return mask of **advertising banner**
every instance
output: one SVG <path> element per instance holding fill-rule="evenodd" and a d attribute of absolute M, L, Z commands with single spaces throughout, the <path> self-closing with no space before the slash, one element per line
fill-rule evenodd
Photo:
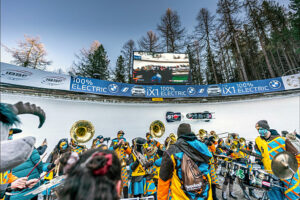
<path fill-rule="evenodd" d="M 259 93 L 263 93 L 279 91 L 285 90 L 284 85 L 281 78 L 274 78 L 272 79 L 267 79 L 254 81 L 244 82 L 238 82 L 223 84 L 221 85 L 222 89 L 222 96 L 241 95 L 254 94 Z"/>
<path fill-rule="evenodd" d="M 54 73 L 22 67 L 17 66 L 1 62 L 1 82 L 3 83 L 26 86 L 43 88 L 54 89 L 65 90 L 69 90 L 70 88 L 70 76 Z"/>
<path fill-rule="evenodd" d="M 283 85 L 284 83 L 285 90 L 298 89 L 300 88 L 300 73 L 292 75 L 282 77 Z"/>
<path fill-rule="evenodd" d="M 207 86 L 203 85 L 195 86 L 190 86 L 168 85 L 139 85 L 119 83 L 81 77 L 77 77 L 75 78 L 71 78 L 70 90 L 80 92 L 93 93 L 105 95 L 128 96 L 136 97 L 161 98 L 166 98 L 187 97 L 196 97 L 207 96 L 206 89 Z"/>
<path fill-rule="evenodd" d="M 203 97 L 224 96 L 243 95 L 273 92 L 300 88 L 300 74 L 298 74 L 276 78 L 253 81 L 210 85 L 144 85 L 120 83 L 89 78 L 81 77 L 75 77 L 38 70 L 16 66 L 4 63 L 1 63 L 1 83 L 28 86 L 33 87 L 64 90 L 80 92 L 114 96 L 138 97 L 149 98 L 171 98 L 194 97 Z"/>
<path fill-rule="evenodd" d="M 136 97 L 157 98 L 170 98 L 193 97 L 205 97 L 222 96 L 243 95 L 269 92 L 280 91 L 284 90 L 284 86 L 281 78 L 268 79 L 256 81 L 242 82 L 230 83 L 226 84 L 210 85 L 139 85 L 118 83 L 93 79 L 78 77 L 71 79 L 71 86 L 70 91 L 76 91 L 83 92 L 100 94 L 105 95 L 128 96 Z"/>
<path fill-rule="evenodd" d="M 191 82 L 189 61 L 188 54 L 170 53 L 165 53 L 143 52 L 134 52 L 133 59 L 133 79 L 135 83 L 144 84 L 162 84 L 160 85 L 186 84 Z"/>

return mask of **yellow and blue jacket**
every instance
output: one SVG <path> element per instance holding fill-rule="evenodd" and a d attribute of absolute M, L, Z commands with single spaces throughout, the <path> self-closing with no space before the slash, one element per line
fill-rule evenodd
<path fill-rule="evenodd" d="M 256 152 L 262 156 L 263 157 L 262 161 L 265 169 L 266 170 L 270 173 L 273 174 L 271 166 L 272 159 L 279 153 L 285 151 L 289 151 L 287 148 L 285 138 L 278 136 L 272 136 L 267 140 L 261 137 L 257 137 L 255 141 Z M 285 197 L 289 200 L 299 199 L 300 197 L 300 176 L 299 167 L 296 173 L 292 179 L 282 180 L 281 181 L 283 182 L 285 189 L 284 193 Z"/>
<path fill-rule="evenodd" d="M 173 145 L 165 152 L 163 156 L 159 175 L 157 197 L 161 200 L 174 199 L 181 199 L 185 200 L 192 199 L 198 200 L 205 199 L 212 199 L 211 187 L 210 168 L 210 160 L 212 156 L 207 146 L 195 138 L 191 135 L 180 137 L 174 146 Z M 208 183 L 205 189 L 199 193 L 197 190 L 196 192 L 186 191 L 183 186 L 182 179 L 182 173 L 181 164 L 184 153 L 189 157 L 197 164 L 198 168 L 207 178 Z"/>

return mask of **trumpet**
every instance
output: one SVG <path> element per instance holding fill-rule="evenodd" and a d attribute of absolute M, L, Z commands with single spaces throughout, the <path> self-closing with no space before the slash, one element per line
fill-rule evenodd
<path fill-rule="evenodd" d="M 207 133 L 204 129 L 200 129 L 198 132 L 198 138 L 201 140 L 203 140 L 208 137 Z"/>
<path fill-rule="evenodd" d="M 236 144 L 232 144 L 230 148 L 233 152 L 237 152 L 238 148 Z"/>
<path fill-rule="evenodd" d="M 126 141 L 125 143 L 123 140 L 122 146 L 126 149 L 129 147 L 129 142 Z"/>
<path fill-rule="evenodd" d="M 245 146 L 246 144 L 246 139 L 242 137 L 241 138 L 240 137 L 238 141 L 241 146 Z"/>
<path fill-rule="evenodd" d="M 167 144 L 166 149 L 168 149 L 171 144 L 175 144 L 177 140 L 177 138 L 175 134 L 173 133 L 171 133 L 166 139 Z"/>

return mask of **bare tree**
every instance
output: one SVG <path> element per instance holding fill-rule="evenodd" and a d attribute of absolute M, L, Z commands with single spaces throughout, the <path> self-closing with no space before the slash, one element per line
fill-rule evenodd
<path fill-rule="evenodd" d="M 134 41 L 130 39 L 124 44 L 122 49 L 121 52 L 123 55 L 126 66 L 127 80 L 128 83 L 131 83 L 132 79 L 132 69 L 133 55 L 133 51 L 135 51 L 136 50 L 135 43 Z"/>
<path fill-rule="evenodd" d="M 200 9 L 200 10 L 196 19 L 197 19 L 198 24 L 196 27 L 196 33 L 198 36 L 199 40 L 204 40 L 207 52 L 206 56 L 207 58 L 208 67 L 209 71 L 211 71 L 213 75 L 213 78 L 216 84 L 220 83 L 219 82 L 217 74 L 217 72 L 215 64 L 214 57 L 211 45 L 211 35 L 214 30 L 214 24 L 213 22 L 214 18 L 207 9 L 204 8 Z"/>
<path fill-rule="evenodd" d="M 261 18 L 258 7 L 258 0 L 246 0 L 245 5 L 246 8 L 248 12 L 248 14 L 255 29 L 258 36 L 259 40 L 265 59 L 268 69 L 269 72 L 272 78 L 276 77 L 275 76 L 275 74 L 268 57 L 266 49 L 266 39 L 264 27 L 262 24 Z"/>
<path fill-rule="evenodd" d="M 47 53 L 44 47 L 44 44 L 40 42 L 40 38 L 38 37 L 30 37 L 24 34 L 25 40 L 26 41 L 22 41 L 18 42 L 18 48 L 13 48 L 11 49 L 3 45 L 8 52 L 12 54 L 13 60 L 12 62 L 18 65 L 35 69 L 40 69 L 44 70 L 44 69 L 53 62 L 46 60 L 45 56 L 46 57 Z"/>
<path fill-rule="evenodd" d="M 246 71 L 244 61 L 241 53 L 240 46 L 238 42 L 237 22 L 237 21 L 234 15 L 236 15 L 239 11 L 240 7 L 239 2 L 238 0 L 219 0 L 218 2 L 218 6 L 217 13 L 221 16 L 220 20 L 223 25 L 224 25 L 225 29 L 226 32 L 231 39 L 232 43 L 233 52 L 237 62 L 238 60 L 240 65 L 239 70 L 240 68 L 239 72 L 241 77 L 244 81 L 248 81 L 248 77 Z"/>
<path fill-rule="evenodd" d="M 185 34 L 185 30 L 182 26 L 180 20 L 180 18 L 176 11 L 172 11 L 169 7 L 165 14 L 161 17 L 161 21 L 157 28 L 159 30 L 162 40 L 163 38 L 163 43 L 162 45 L 168 53 L 169 52 L 179 52 L 183 47 L 184 38 Z"/>
<path fill-rule="evenodd" d="M 157 35 L 152 31 L 151 30 L 147 32 L 147 35 L 142 37 L 138 42 L 140 49 L 144 51 L 155 52 L 157 52 L 159 50 L 160 46 L 158 43 L 159 39 Z"/>

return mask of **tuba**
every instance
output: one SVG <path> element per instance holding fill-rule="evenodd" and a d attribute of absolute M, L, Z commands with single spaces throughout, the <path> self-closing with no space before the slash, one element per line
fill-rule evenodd
<path fill-rule="evenodd" d="M 156 120 L 152 122 L 150 126 L 150 134 L 154 137 L 158 138 L 162 137 L 165 132 L 165 125 L 160 120 Z"/>
<path fill-rule="evenodd" d="M 92 123 L 88 121 L 84 120 L 80 120 L 76 122 L 72 125 L 72 126 L 70 130 L 70 135 L 72 139 L 79 143 L 85 143 L 92 139 L 94 135 L 95 129 Z"/>

